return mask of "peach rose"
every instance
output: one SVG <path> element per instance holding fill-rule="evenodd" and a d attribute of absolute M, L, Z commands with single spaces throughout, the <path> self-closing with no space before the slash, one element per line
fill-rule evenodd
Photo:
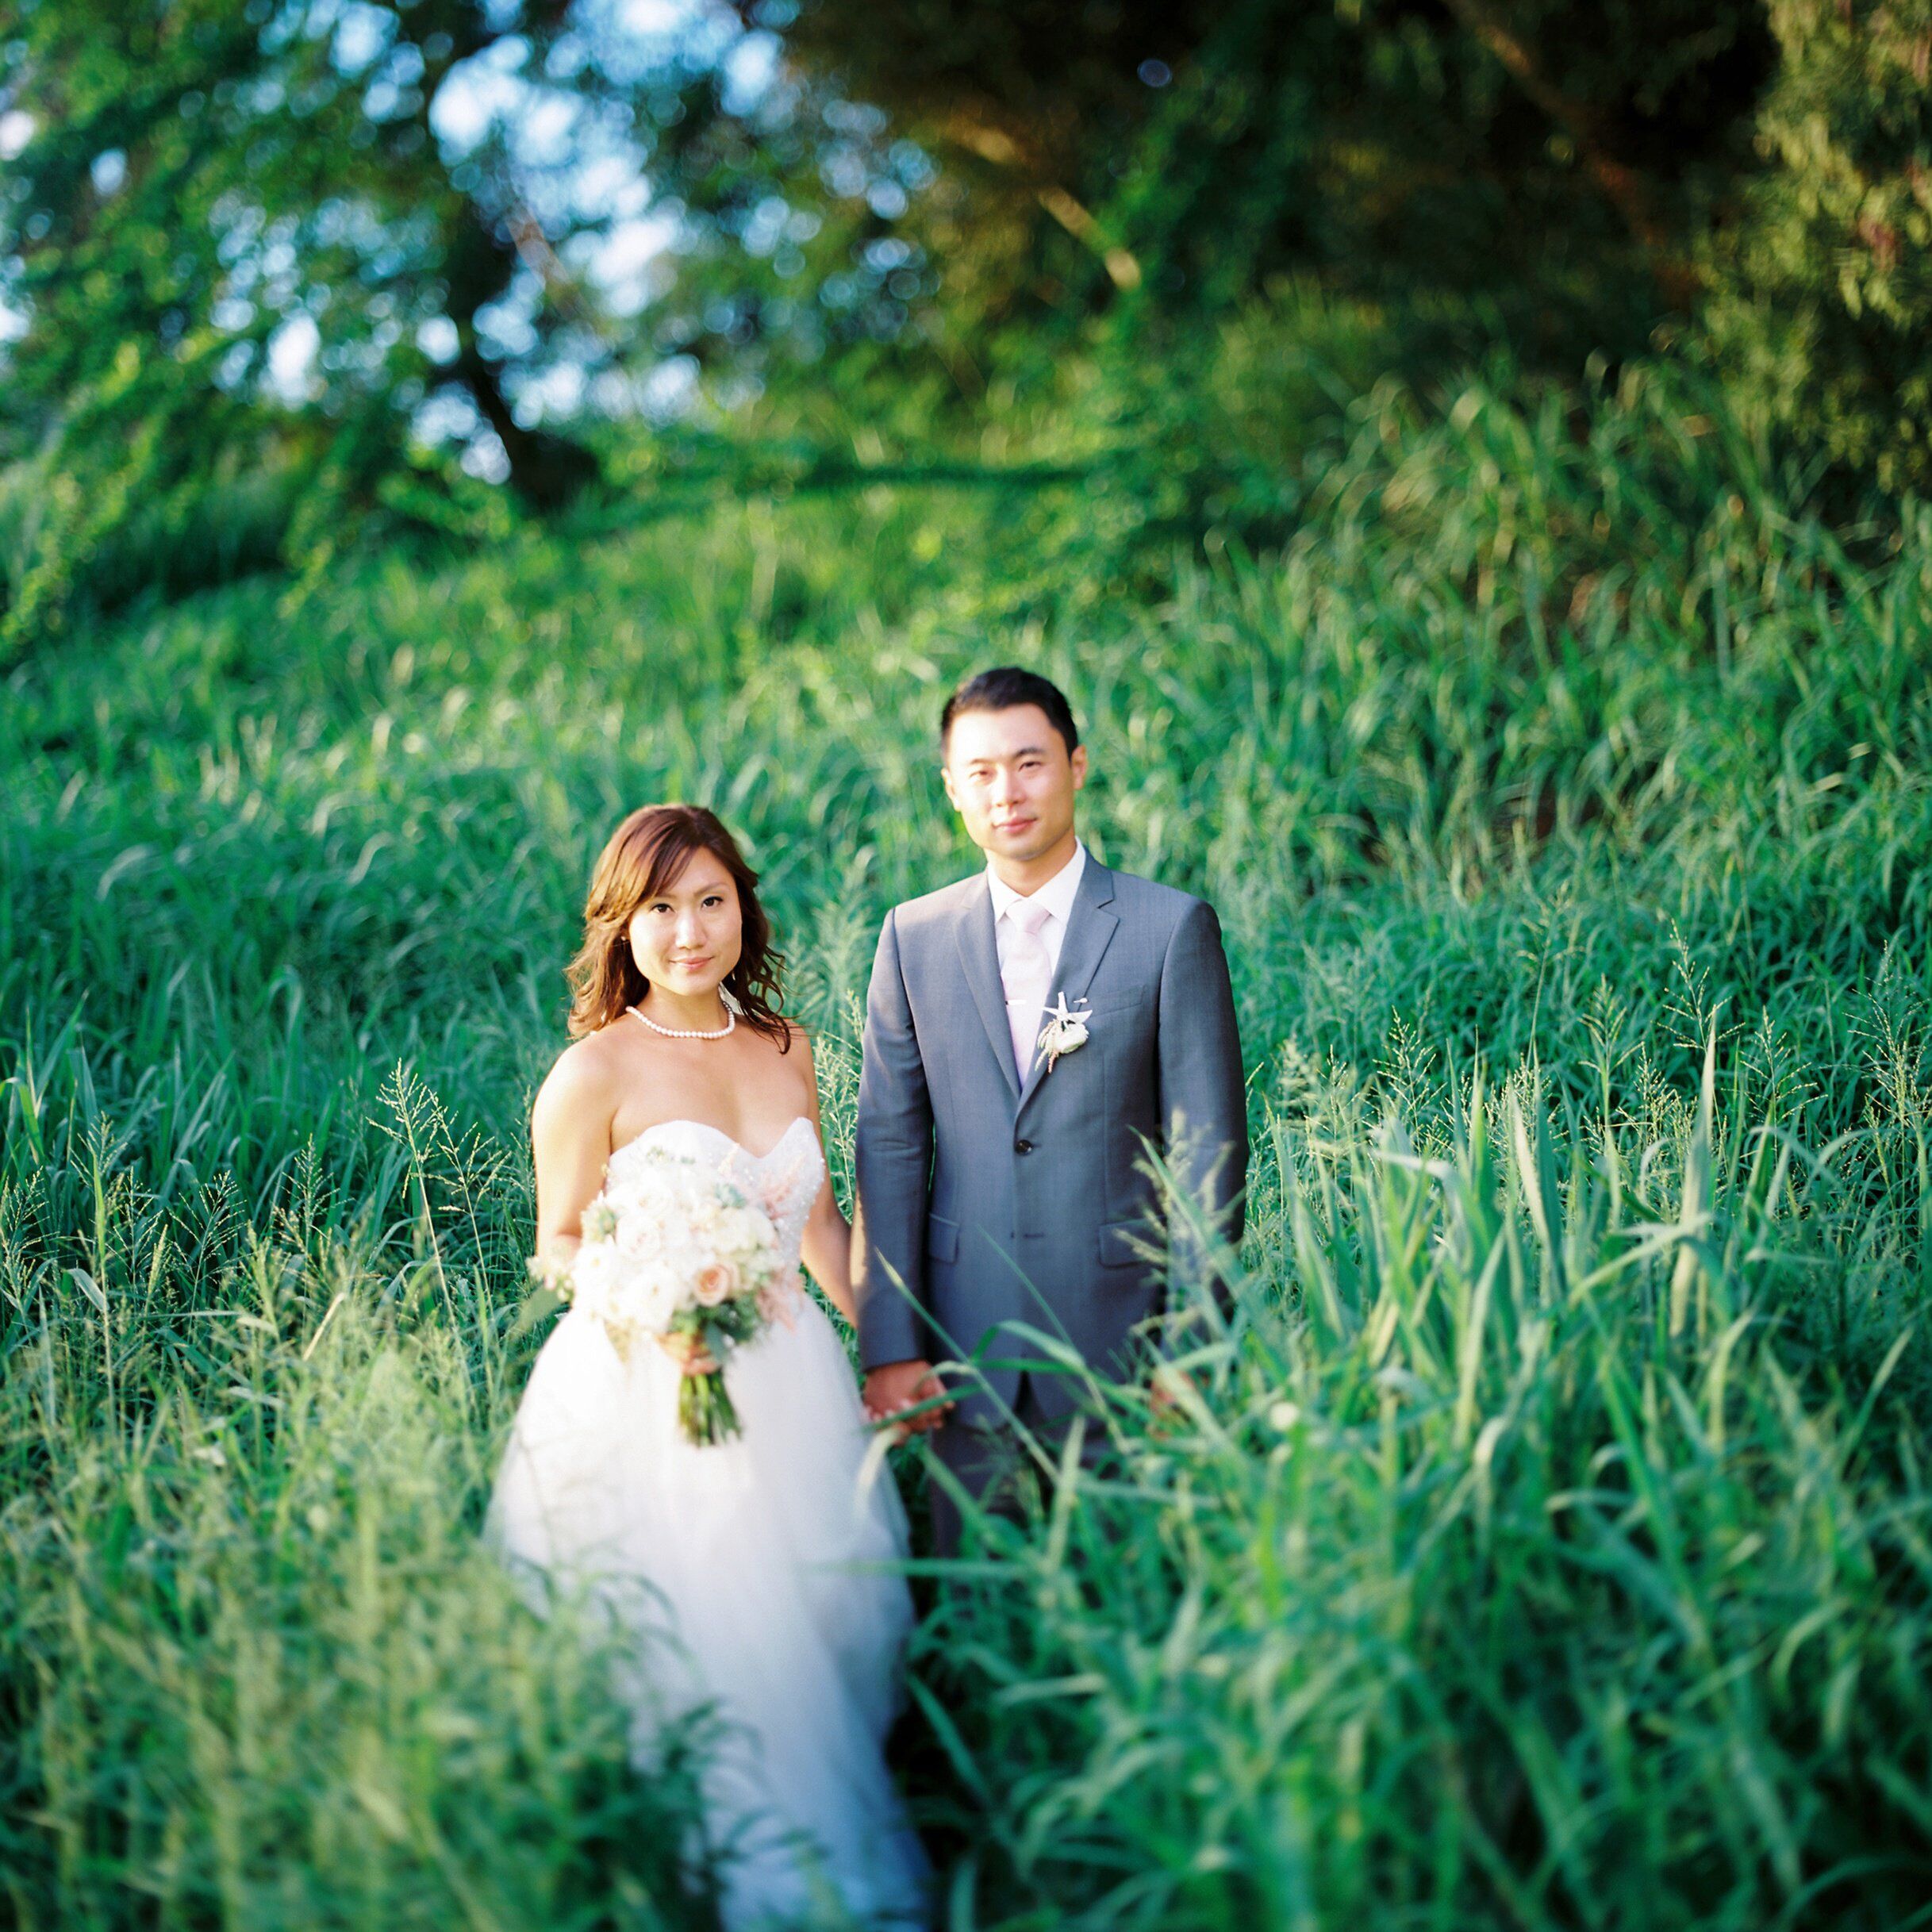
<path fill-rule="evenodd" d="M 706 1307 L 716 1306 L 737 1292 L 739 1282 L 736 1269 L 728 1262 L 714 1262 L 704 1267 L 698 1273 L 693 1285 L 693 1296 L 699 1304 Z"/>

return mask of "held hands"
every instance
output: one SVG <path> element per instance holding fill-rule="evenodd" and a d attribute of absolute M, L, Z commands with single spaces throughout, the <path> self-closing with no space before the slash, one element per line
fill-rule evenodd
<path fill-rule="evenodd" d="M 869 1419 L 883 1423 L 905 1409 L 944 1395 L 944 1388 L 929 1362 L 920 1358 L 879 1365 L 867 1374 L 864 1385 L 864 1404 Z M 903 1442 L 911 1434 L 928 1432 L 939 1425 L 954 1406 L 949 1402 L 943 1408 L 931 1409 L 901 1423 L 895 1439 Z"/>
<path fill-rule="evenodd" d="M 1172 1435 L 1185 1419 L 1184 1393 L 1198 1396 L 1198 1387 L 1187 1371 L 1167 1362 L 1157 1366 L 1150 1381 L 1150 1431 L 1156 1438 Z"/>

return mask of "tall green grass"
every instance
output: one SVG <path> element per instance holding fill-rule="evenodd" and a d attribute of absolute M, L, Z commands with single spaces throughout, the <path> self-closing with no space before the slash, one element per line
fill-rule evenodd
<path fill-rule="evenodd" d="M 1424 1158 L 1396 1127 L 1342 1153 L 1274 1115 L 1264 1172 L 1276 1183 L 1244 1273 L 1236 1330 L 1198 1347 L 1183 1422 L 1162 1428 L 1137 1392 L 1093 1389 L 1116 1453 L 1098 1479 L 1066 1462 L 1050 1511 L 982 1525 L 978 1570 L 943 1596 L 919 1634 L 923 1703 L 951 1782 L 956 1895 L 969 1922 L 1319 1928 L 1362 1918 L 1400 1926 L 1896 1926 L 1922 1922 L 1932 1865 L 1923 1773 L 1932 1723 L 1924 1370 L 1912 1327 L 1932 1286 L 1932 1218 L 1896 1230 L 1882 1214 L 1861 1224 L 1856 1258 L 1810 1239 L 1819 1177 L 1795 1145 L 1769 1133 L 1725 1150 L 1715 1080 L 1707 1077 L 1685 1143 L 1671 1152 L 1602 1120 L 1575 1136 L 1549 1130 L 1532 1081 L 1473 1102 L 1451 1148 Z M 1855 1337 L 1813 1317 L 1855 1300 Z"/>
<path fill-rule="evenodd" d="M 1176 559 L 1156 600 L 1110 597 L 1070 490 L 1017 499 L 930 486 L 733 503 L 601 534 L 511 531 L 476 555 L 352 559 L 305 587 L 257 580 L 98 629 L 9 672 L 0 708 L 0 1873 L 26 1925 L 703 1923 L 702 1863 L 678 1876 L 691 1755 L 636 1780 L 590 1644 L 524 1611 L 475 1542 L 482 1500 L 538 1331 L 520 1325 L 528 1098 L 561 1042 L 562 978 L 589 861 L 619 813 L 649 797 L 701 798 L 743 831 L 778 920 L 797 1008 L 819 1029 L 835 1173 L 847 1173 L 859 994 L 883 908 L 970 869 L 933 770 L 935 711 L 961 670 L 1017 657 L 1066 684 L 1093 747 L 1086 826 L 1105 858 L 1210 893 L 1229 933 L 1257 1131 L 1238 1331 L 1202 1342 L 1200 1404 L 1157 1427 L 1130 1396 L 1110 1398 L 1120 1466 L 1023 1533 L 988 1523 L 973 1569 L 929 1597 L 902 1756 L 951 1878 L 954 1925 L 1533 1926 L 1905 1925 L 1928 1892 L 1924 1299 L 1932 1266 L 1926 1157 L 1932 520 L 1834 534 L 1741 434 L 1631 384 L 1577 426 L 1478 385 L 1432 413 L 1389 391 L 1358 405 L 1280 556 Z"/>

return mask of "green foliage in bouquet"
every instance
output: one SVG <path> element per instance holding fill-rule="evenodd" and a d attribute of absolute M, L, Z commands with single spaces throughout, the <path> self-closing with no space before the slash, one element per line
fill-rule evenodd
<path fill-rule="evenodd" d="M 678 1404 L 679 1425 L 688 1442 L 703 1446 L 715 1446 L 741 1434 L 741 1423 L 725 1380 L 722 1362 L 731 1349 L 752 1339 L 763 1325 L 755 1304 L 747 1299 L 734 1298 L 709 1309 L 686 1309 L 673 1319 L 669 1331 L 703 1347 L 720 1365 L 698 1374 L 681 1374 Z"/>

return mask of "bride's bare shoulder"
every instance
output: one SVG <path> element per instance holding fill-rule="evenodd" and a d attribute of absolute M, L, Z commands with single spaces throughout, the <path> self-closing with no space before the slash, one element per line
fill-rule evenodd
<path fill-rule="evenodd" d="M 582 1116 L 603 1103 L 613 1110 L 620 1081 L 623 1040 L 608 1026 L 572 1043 L 560 1053 L 539 1087 L 532 1113 L 538 1126 L 562 1116 Z"/>
<path fill-rule="evenodd" d="M 811 1031 L 800 1021 L 788 1016 L 775 1016 L 778 1031 L 775 1037 L 768 1036 L 769 1050 L 779 1059 L 809 1069 L 812 1062 L 812 1035 Z"/>
<path fill-rule="evenodd" d="M 812 1031 L 797 1021 L 782 1016 L 778 1022 L 783 1031 L 780 1039 L 769 1042 L 768 1050 L 771 1054 L 771 1077 L 775 1083 L 793 1083 L 798 1088 L 797 1102 L 816 1115 L 817 1091 Z"/>

